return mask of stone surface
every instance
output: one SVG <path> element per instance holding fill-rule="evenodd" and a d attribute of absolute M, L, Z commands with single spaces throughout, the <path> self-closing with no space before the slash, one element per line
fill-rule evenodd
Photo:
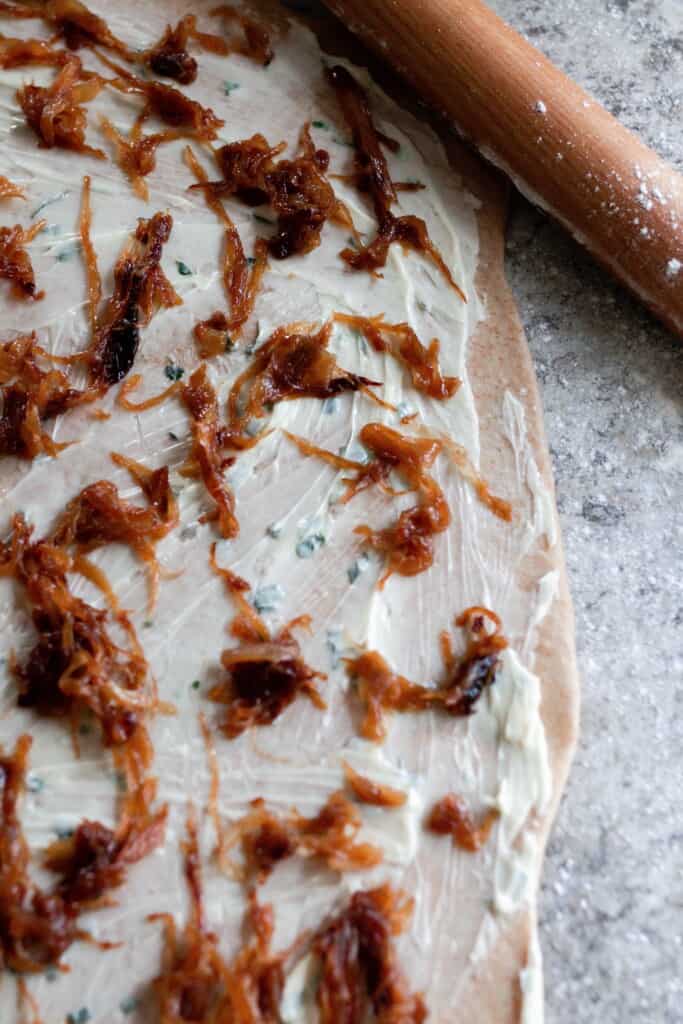
<path fill-rule="evenodd" d="M 547 1024 L 666 1024 L 683 1021 L 682 859 L 683 643 L 683 345 L 664 332 L 547 218 L 517 198 L 509 230 L 507 270 L 518 303 L 541 385 L 577 621 L 577 643 L 583 690 L 581 741 L 569 785 L 550 843 L 541 902 L 541 939 L 546 966 Z M 683 169 L 683 0 L 489 0 L 490 5 L 662 154 Z"/>
<path fill-rule="evenodd" d="M 683 348 L 591 262 L 569 237 L 523 200 L 515 198 L 509 231 L 507 271 L 519 306 L 541 386 L 577 622 L 577 645 L 584 692 L 580 746 L 548 851 L 541 902 L 541 939 L 545 963 L 547 1024 L 678 1024 L 683 1021 L 683 852 L 683 419 Z M 668 159 L 683 169 L 683 0 L 487 0 L 492 7 Z M 308 0 L 288 0 L 291 6 L 309 8 Z"/>

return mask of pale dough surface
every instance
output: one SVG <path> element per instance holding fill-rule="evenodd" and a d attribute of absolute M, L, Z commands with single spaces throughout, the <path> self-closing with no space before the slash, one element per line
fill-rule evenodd
<path fill-rule="evenodd" d="M 477 406 L 480 411 L 482 454 L 481 467 L 484 474 L 497 473 L 508 455 L 499 417 L 493 413 L 499 402 L 500 390 L 508 387 L 518 393 L 525 410 L 529 439 L 543 482 L 553 498 L 553 515 L 557 522 L 552 469 L 544 431 L 541 400 L 535 374 L 516 305 L 504 275 L 504 240 L 507 187 L 499 175 L 455 141 L 449 145 L 449 158 L 462 172 L 469 188 L 483 200 L 479 216 L 480 248 L 478 284 L 485 299 L 488 315 L 471 340 L 468 365 Z M 556 598 L 542 621 L 536 635 L 533 666 L 542 683 L 541 713 L 546 731 L 553 781 L 553 794 L 539 827 L 545 843 L 557 809 L 576 744 L 581 688 L 575 659 L 574 617 L 558 523 L 558 536 L 554 547 L 537 554 L 522 568 L 522 585 L 533 586 L 533 581 L 551 570 L 559 572 Z M 510 925 L 463 997 L 463 1004 L 454 1020 L 467 1020 L 473 1014 L 488 1022 L 525 1020 L 523 994 L 516 983 L 520 972 L 532 964 L 537 953 L 532 937 L 536 924 L 536 905 L 525 909 Z"/>
<path fill-rule="evenodd" d="M 412 793 L 406 812 L 395 818 L 367 815 L 367 835 L 385 848 L 385 865 L 356 879 L 284 864 L 264 889 L 278 910 L 277 947 L 320 921 L 343 891 L 388 878 L 417 895 L 416 917 L 398 946 L 412 982 L 425 992 L 433 1021 L 538 1022 L 543 1012 L 534 904 L 543 844 L 559 798 L 575 738 L 578 698 L 572 623 L 539 400 L 530 359 L 502 269 L 505 196 L 500 180 L 459 146 L 451 147 L 452 170 L 431 133 L 366 80 L 378 125 L 401 142 L 400 156 L 389 160 L 393 176 L 424 180 L 428 189 L 401 198 L 401 211 L 419 213 L 469 297 L 465 307 L 424 262 L 394 249 L 381 282 L 345 271 L 337 256 L 346 234 L 328 225 L 319 251 L 270 267 L 244 339 L 257 344 L 280 322 L 325 319 L 335 308 L 411 322 L 423 341 L 440 336 L 443 371 L 461 376 L 464 387 L 445 405 L 421 399 L 408 385 L 401 367 L 360 347 L 356 337 L 336 332 L 332 346 L 341 366 L 384 381 L 383 397 L 418 413 L 428 429 L 444 431 L 464 446 L 494 490 L 513 504 L 512 526 L 495 521 L 445 459 L 435 471 L 453 509 L 454 527 L 437 542 L 435 566 L 416 580 L 393 579 L 378 593 L 379 562 L 364 559 L 351 529 L 356 523 L 385 521 L 396 513 L 380 497 L 360 497 L 339 514 L 339 482 L 330 468 L 296 456 L 276 428 L 285 428 L 358 457 L 357 432 L 368 420 L 398 421 L 359 396 L 327 405 L 308 401 L 277 405 L 270 421 L 274 431 L 229 472 L 243 529 L 237 542 L 219 544 L 219 557 L 251 581 L 274 628 L 303 611 L 314 612 L 314 636 L 302 641 L 308 662 L 328 673 L 325 715 L 300 702 L 270 729 L 217 744 L 222 777 L 221 810 L 229 820 L 243 814 L 249 799 L 262 794 L 280 811 L 292 804 L 311 814 L 340 782 L 340 757 Z M 66 956 L 72 973 L 31 983 L 50 1024 L 84 1006 L 97 1024 L 154 1020 L 144 988 L 158 968 L 159 935 L 145 915 L 167 909 L 183 920 L 186 904 L 178 850 L 188 798 L 202 804 L 209 783 L 196 712 L 213 710 L 203 698 L 225 645 L 231 608 L 205 562 L 213 528 L 197 523 L 207 504 L 202 488 L 173 477 L 180 490 L 181 528 L 159 547 L 163 563 L 185 574 L 164 583 L 152 624 L 147 622 L 145 577 L 127 552 L 109 548 L 97 556 L 135 621 L 164 698 L 175 701 L 179 714 L 153 724 L 161 796 L 171 807 L 165 848 L 131 871 L 118 908 L 95 913 L 87 924 L 101 937 L 127 939 L 121 949 L 105 954 L 75 945 Z M 135 200 L 117 167 L 40 151 L 22 126 L 12 93 L 22 79 L 53 74 L 38 71 L 3 74 L 0 132 L 6 145 L 2 172 L 26 185 L 32 211 L 44 202 L 51 229 L 32 249 L 38 280 L 48 294 L 32 307 L 9 302 L 0 316 L 3 337 L 34 327 L 53 352 L 75 351 L 87 342 L 83 274 L 75 229 L 82 173 L 93 174 L 93 235 L 109 294 L 112 264 L 136 217 L 169 208 L 176 224 L 162 262 L 185 304 L 151 321 L 137 363 L 149 395 L 163 388 L 169 359 L 190 371 L 197 362 L 189 332 L 194 321 L 224 304 L 218 269 L 222 232 L 211 212 L 185 190 L 192 179 L 180 161 L 180 145 L 161 148 L 148 205 Z M 439 676 L 438 634 L 464 606 L 485 603 L 501 614 L 513 650 L 495 686 L 468 722 L 395 715 L 381 753 L 357 742 L 340 656 L 363 644 L 377 648 L 407 676 L 425 681 Z M 320 54 L 309 34 L 280 22 L 271 68 L 198 54 L 201 75 L 189 92 L 227 120 L 220 138 L 231 141 L 261 130 L 272 143 L 284 138 L 293 150 L 301 124 L 311 119 L 316 141 L 331 151 L 333 172 L 348 172 L 353 154 L 337 104 L 323 80 Z M 57 460 L 2 467 L 3 523 L 16 508 L 45 530 L 66 501 L 93 479 L 112 477 L 127 496 L 140 498 L 108 461 L 109 449 L 177 469 L 188 450 L 185 411 L 173 404 L 134 417 L 115 410 L 112 391 L 105 404 L 114 416 L 103 426 L 78 413 L 57 424 L 57 439 L 81 438 Z M 25 801 L 24 820 L 34 851 L 84 815 L 111 821 L 117 783 L 94 738 L 76 764 L 65 731 L 14 711 L 12 683 L 6 678 L 0 739 L 6 744 L 27 727 L 35 735 L 33 770 L 46 784 Z M 449 788 L 464 794 L 477 810 L 496 804 L 502 817 L 485 849 L 474 857 L 422 832 L 424 810 Z M 113 30 L 136 45 L 153 41 L 188 5 L 91 5 L 106 15 Z M 210 867 L 212 832 L 204 829 L 207 905 L 228 952 L 236 947 L 244 893 Z M 33 636 L 19 593 L 3 583 L 3 644 L 27 651 Z M 215 360 L 210 371 L 222 398 L 247 357 L 240 352 Z M 246 207 L 227 203 L 248 253 L 263 226 Z M 368 204 L 349 187 L 334 182 L 362 232 L 375 231 Z M 104 110 L 124 129 L 136 108 L 104 94 Z M 0 996 L 1 1020 L 15 1020 L 12 986 L 4 983 Z M 28 221 L 28 212 L 15 202 L 3 208 L 3 223 Z M 310 1009 L 293 994 L 291 1021 L 307 1021 Z M 37 35 L 35 25 L 13 24 L 15 31 Z"/>

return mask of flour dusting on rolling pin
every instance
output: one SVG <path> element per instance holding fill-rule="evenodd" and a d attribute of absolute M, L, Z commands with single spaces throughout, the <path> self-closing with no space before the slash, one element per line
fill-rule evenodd
<path fill-rule="evenodd" d="M 488 160 L 503 170 L 530 200 L 547 211 L 679 336 L 683 334 L 683 177 L 615 119 L 605 109 L 478 0 L 334 0 L 324 0 L 354 33 L 391 62 Z"/>

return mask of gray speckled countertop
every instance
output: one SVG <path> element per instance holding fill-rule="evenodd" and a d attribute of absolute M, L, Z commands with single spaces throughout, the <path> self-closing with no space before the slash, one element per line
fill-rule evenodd
<path fill-rule="evenodd" d="M 683 1021 L 683 513 L 683 346 L 662 330 L 543 215 L 520 199 L 515 201 L 509 233 L 507 267 L 540 380 L 577 621 L 577 646 L 583 686 L 582 730 L 578 753 L 550 844 L 541 903 L 541 940 L 546 963 L 547 1024 L 666 1024 Z M 683 0 L 488 0 L 491 6 L 670 161 L 683 168 Z"/>

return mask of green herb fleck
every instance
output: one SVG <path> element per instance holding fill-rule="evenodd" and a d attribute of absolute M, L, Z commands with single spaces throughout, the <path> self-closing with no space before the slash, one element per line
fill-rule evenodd
<path fill-rule="evenodd" d="M 277 539 L 281 535 L 282 529 L 282 525 L 275 523 L 268 525 L 266 529 L 267 535 L 273 539 Z"/>
<path fill-rule="evenodd" d="M 130 1014 L 136 1009 L 138 1005 L 138 998 L 132 995 L 121 1001 L 120 1005 L 120 1009 L 122 1013 L 126 1014 Z"/>
<path fill-rule="evenodd" d="M 249 267 L 253 267 L 256 263 L 256 259 L 253 257 L 247 257 L 247 263 Z"/>
<path fill-rule="evenodd" d="M 257 222 L 265 224 L 273 227 L 274 221 L 262 215 L 257 213 L 253 213 L 253 217 Z"/>
<path fill-rule="evenodd" d="M 184 375 L 184 368 L 172 363 L 167 363 L 164 369 L 165 376 L 172 382 L 179 381 Z"/>
<path fill-rule="evenodd" d="M 44 780 L 32 773 L 29 773 L 26 780 L 26 786 L 29 791 L 37 794 L 43 790 L 45 785 Z"/>
<path fill-rule="evenodd" d="M 89 735 L 92 731 L 91 725 L 87 723 L 83 723 L 79 725 L 78 731 L 80 735 L 85 736 Z"/>
<path fill-rule="evenodd" d="M 179 438 L 177 434 L 176 434 L 172 431 L 168 431 L 168 435 L 169 439 L 175 442 L 179 442 Z"/>
<path fill-rule="evenodd" d="M 326 543 L 326 538 L 324 534 L 318 531 L 303 538 L 296 546 L 296 555 L 300 558 L 311 558 L 315 552 Z"/>
<path fill-rule="evenodd" d="M 191 684 L 191 686 L 194 690 L 198 690 L 200 686 L 200 681 L 199 679 L 195 679 Z"/>
<path fill-rule="evenodd" d="M 80 241 L 70 241 L 60 247 L 58 252 L 56 254 L 56 260 L 59 262 L 68 262 L 80 249 Z"/>
<path fill-rule="evenodd" d="M 143 621 L 143 628 L 150 628 L 154 625 L 154 621 L 151 619 L 147 619 Z"/>
<path fill-rule="evenodd" d="M 358 578 L 360 574 L 360 570 L 356 561 L 347 569 L 347 576 L 350 583 L 353 584 Z"/>
<path fill-rule="evenodd" d="M 336 144 L 348 148 L 353 148 L 352 142 L 346 139 L 334 136 L 332 141 Z"/>
<path fill-rule="evenodd" d="M 55 982 L 59 976 L 60 972 L 53 967 L 49 967 L 45 972 L 45 977 L 48 982 Z"/>
<path fill-rule="evenodd" d="M 116 771 L 114 776 L 117 789 L 119 792 L 123 793 L 127 792 L 128 788 L 126 774 L 122 771 Z"/>
<path fill-rule="evenodd" d="M 181 260 L 176 260 L 176 264 L 177 268 L 179 274 L 183 276 L 191 276 L 193 273 L 192 269 L 184 262 Z"/>
<path fill-rule="evenodd" d="M 31 213 L 31 218 L 34 218 L 48 206 L 61 200 L 69 195 L 69 191 L 65 190 L 47 198 L 40 203 Z"/>
<path fill-rule="evenodd" d="M 223 83 L 223 88 L 225 95 L 230 95 L 230 93 L 240 88 L 240 84 L 237 82 L 225 80 Z"/>
<path fill-rule="evenodd" d="M 314 120 L 311 125 L 315 128 L 325 130 L 329 130 L 328 126 L 325 121 L 319 120 Z"/>
<path fill-rule="evenodd" d="M 284 597 L 284 590 L 278 583 L 271 585 L 266 585 L 257 589 L 253 595 L 252 602 L 255 609 L 259 614 L 271 612 L 275 611 L 278 605 Z"/>
<path fill-rule="evenodd" d="M 54 826 L 54 831 L 59 839 L 67 839 L 72 837 L 74 833 L 74 829 L 71 827 L 57 825 L 59 826 Z"/>
<path fill-rule="evenodd" d="M 426 312 L 428 308 L 426 303 L 422 300 L 417 300 L 416 304 L 418 309 L 422 312 Z"/>
<path fill-rule="evenodd" d="M 369 564 L 369 559 L 367 555 L 362 555 L 352 563 L 347 570 L 347 576 L 350 584 L 354 584 L 358 578 L 367 568 Z"/>
<path fill-rule="evenodd" d="M 330 415 L 336 412 L 338 407 L 338 402 L 336 397 L 329 397 L 324 400 L 322 408 L 325 414 Z"/>
<path fill-rule="evenodd" d="M 331 665 L 333 669 L 337 668 L 341 663 L 341 659 L 344 649 L 344 645 L 342 639 L 342 632 L 340 628 L 335 628 L 327 630 L 326 641 L 326 646 L 330 655 Z"/>
<path fill-rule="evenodd" d="M 226 337 L 224 350 L 226 353 L 231 351 L 235 348 L 235 343 L 229 334 L 226 334 Z"/>
<path fill-rule="evenodd" d="M 82 1007 L 74 1013 L 68 1013 L 66 1018 L 67 1024 L 86 1024 L 91 1018 L 91 1014 L 87 1007 Z"/>
<path fill-rule="evenodd" d="M 368 344 L 364 335 L 358 328 L 352 327 L 347 329 L 358 344 L 362 354 L 367 355 L 369 354 L 369 349 Z"/>

